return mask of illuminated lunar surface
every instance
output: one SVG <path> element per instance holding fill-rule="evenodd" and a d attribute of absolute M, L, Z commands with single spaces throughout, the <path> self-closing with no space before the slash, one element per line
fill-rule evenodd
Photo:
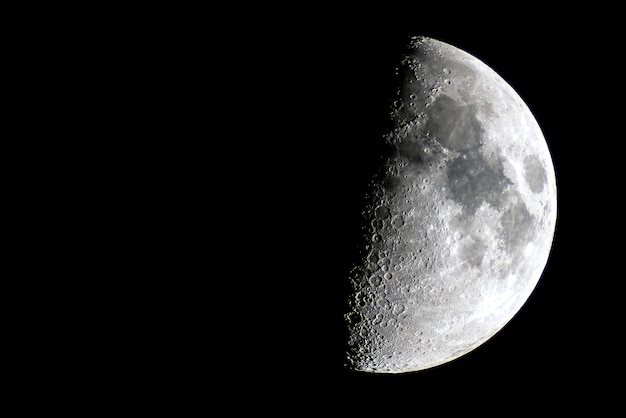
<path fill-rule="evenodd" d="M 421 370 L 445 363 L 473 350 L 499 331 L 520 309 L 536 286 L 548 259 L 556 221 L 556 185 L 552 160 L 541 130 L 526 104 L 503 79 L 480 60 L 453 46 L 430 38 L 414 37 L 399 69 L 402 81 L 391 116 L 395 127 L 385 138 L 393 150 L 372 185 L 368 206 L 364 212 L 369 226 L 364 239 L 361 261 L 355 266 L 351 279 L 354 288 L 346 318 L 349 334 L 348 364 L 359 371 L 398 373 Z"/>

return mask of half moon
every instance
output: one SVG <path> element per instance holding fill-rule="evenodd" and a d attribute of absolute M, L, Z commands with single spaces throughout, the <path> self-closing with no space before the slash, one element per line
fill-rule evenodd
<path fill-rule="evenodd" d="M 451 45 L 426 37 L 413 37 L 399 70 L 403 78 L 391 115 L 395 128 L 384 138 L 393 149 L 372 185 L 369 205 L 364 212 L 369 225 L 364 238 L 362 257 L 352 273 L 353 292 L 346 317 L 349 334 L 347 359 L 351 369 L 372 372 L 399 373 L 425 369 L 451 361 L 478 347 L 496 333 L 519 311 L 537 284 L 548 259 L 556 223 L 556 181 L 551 157 L 544 137 L 533 115 L 518 94 L 495 72 L 475 57 Z"/>

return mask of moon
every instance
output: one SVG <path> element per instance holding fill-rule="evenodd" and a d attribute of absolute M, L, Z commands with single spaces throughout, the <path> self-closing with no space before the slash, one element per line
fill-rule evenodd
<path fill-rule="evenodd" d="M 402 373 L 426 369 L 452 361 L 478 347 L 505 326 L 523 306 L 541 277 L 550 253 L 556 222 L 556 180 L 550 152 L 539 126 L 526 104 L 506 81 L 479 59 L 449 44 L 427 37 L 413 37 L 397 71 L 402 81 L 390 114 L 394 129 L 383 138 L 392 149 L 371 185 L 364 214 L 367 223 L 360 255 L 350 275 L 352 290 L 345 317 L 348 330 L 347 366 L 355 370 L 382 373 Z"/>

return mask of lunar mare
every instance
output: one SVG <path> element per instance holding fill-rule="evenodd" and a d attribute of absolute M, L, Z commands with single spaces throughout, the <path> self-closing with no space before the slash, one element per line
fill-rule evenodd
<path fill-rule="evenodd" d="M 500 330 L 520 309 L 532 292 L 541 276 L 549 255 L 556 221 L 556 183 L 551 157 L 542 133 L 535 119 L 521 98 L 499 75 L 475 57 L 446 43 L 423 37 L 413 38 L 399 70 L 403 78 L 391 115 L 395 128 L 385 138 L 392 150 L 371 188 L 370 202 L 364 213 L 368 222 L 361 260 L 355 267 L 351 279 L 354 288 L 346 318 L 349 331 L 348 358 L 350 367 L 360 371 L 395 373 L 425 369 L 450 361 L 476 348 Z"/>

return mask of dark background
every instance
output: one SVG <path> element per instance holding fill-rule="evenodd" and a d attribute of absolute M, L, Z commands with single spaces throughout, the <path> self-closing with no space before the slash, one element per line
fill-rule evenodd
<path fill-rule="evenodd" d="M 102 264 L 119 283 L 108 291 L 116 301 L 122 293 L 125 310 L 106 305 L 103 317 L 103 356 L 97 356 L 104 372 L 128 398 L 139 397 L 152 405 L 166 404 L 209 411 L 218 403 L 267 411 L 301 412 L 353 411 L 436 408 L 440 411 L 480 411 L 508 401 L 507 410 L 583 404 L 606 405 L 613 395 L 610 382 L 620 366 L 619 306 L 611 301 L 621 289 L 621 274 L 612 267 L 620 252 L 611 240 L 619 225 L 619 132 L 615 130 L 620 65 L 614 26 L 602 24 L 610 10 L 546 10 L 540 7 L 460 11 L 444 4 L 432 8 L 380 7 L 340 10 L 302 7 L 297 10 L 247 6 L 241 10 L 186 11 L 144 10 L 121 14 L 104 25 L 90 46 L 95 62 L 83 65 L 104 104 L 98 132 L 103 132 L 102 153 L 113 158 L 105 165 L 108 178 L 101 180 L 121 202 L 117 205 L 101 199 L 107 215 L 99 225 L 117 243 Z M 396 376 L 351 372 L 344 367 L 344 315 L 349 287 L 346 279 L 356 256 L 365 186 L 385 150 L 381 136 L 390 130 L 389 108 L 397 87 L 393 72 L 411 35 L 430 36 L 463 49 L 485 62 L 513 86 L 535 115 L 552 153 L 557 177 L 559 211 L 553 248 L 541 282 L 517 316 L 493 338 L 464 357 L 433 369 Z M 139 288 L 125 284 L 128 278 L 142 278 Z"/>

